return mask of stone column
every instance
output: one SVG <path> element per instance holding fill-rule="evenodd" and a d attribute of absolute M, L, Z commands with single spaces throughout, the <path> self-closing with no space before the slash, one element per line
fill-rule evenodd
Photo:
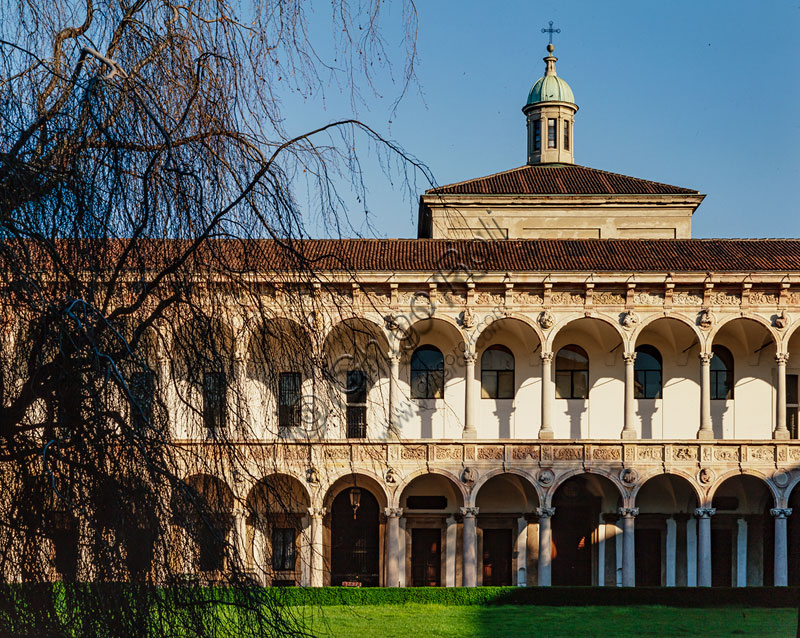
<path fill-rule="evenodd" d="M 552 375 L 552 361 L 554 356 L 552 352 L 541 352 L 542 366 L 542 388 L 541 407 L 542 411 L 541 420 L 541 427 L 539 433 L 539 439 L 550 439 L 554 438 L 553 422 L 553 404 L 555 396 L 555 390 Z"/>
<path fill-rule="evenodd" d="M 790 438 L 790 433 L 787 427 L 786 420 L 786 367 L 789 357 L 788 353 L 776 354 L 777 370 L 777 415 L 776 428 L 774 432 L 774 439 L 786 440 Z"/>
<path fill-rule="evenodd" d="M 774 518 L 774 532 L 775 536 L 774 549 L 774 586 L 788 586 L 788 580 L 787 532 L 787 518 L 792 512 L 792 508 L 772 508 L 770 512 Z"/>
<path fill-rule="evenodd" d="M 710 363 L 713 355 L 712 353 L 701 353 L 699 356 L 700 360 L 701 374 L 701 407 L 700 428 L 697 435 L 697 439 L 713 439 L 713 429 L 711 413 Z"/>
<path fill-rule="evenodd" d="M 456 517 L 451 514 L 446 520 L 445 568 L 445 587 L 457 587 L 456 576 L 457 572 L 456 565 L 456 551 L 458 531 L 458 527 Z"/>
<path fill-rule="evenodd" d="M 622 587 L 635 587 L 635 518 L 639 512 L 639 508 L 620 507 L 618 512 L 623 521 L 623 545 L 622 568 Z"/>
<path fill-rule="evenodd" d="M 665 560 L 666 566 L 664 582 L 666 587 L 673 587 L 676 585 L 677 541 L 676 533 L 677 529 L 675 518 L 669 517 L 665 522 Z"/>
<path fill-rule="evenodd" d="M 477 541 L 476 518 L 478 514 L 479 508 L 475 507 L 462 507 L 460 510 L 463 517 L 463 557 L 462 561 L 463 587 L 475 587 L 477 584 Z"/>
<path fill-rule="evenodd" d="M 308 510 L 311 521 L 311 587 L 323 587 L 324 568 L 323 559 L 323 518 L 326 513 L 326 508 L 315 508 L 311 507 Z"/>
<path fill-rule="evenodd" d="M 300 578 L 300 585 L 304 587 L 310 587 L 311 583 L 311 558 L 312 554 L 311 547 L 311 517 L 306 515 L 301 518 L 302 530 L 300 537 L 301 544 L 300 549 L 300 559 L 301 563 Z"/>
<path fill-rule="evenodd" d="M 233 558 L 240 568 L 245 569 L 247 565 L 247 550 L 246 543 L 247 539 L 246 526 L 247 511 L 242 508 L 236 508 L 233 513 L 234 516 L 233 545 L 235 553 Z"/>
<path fill-rule="evenodd" d="M 688 539 L 687 526 L 690 519 L 690 515 L 685 513 L 678 513 L 673 516 L 675 523 L 675 540 L 676 550 L 675 573 L 675 586 L 688 586 Z"/>
<path fill-rule="evenodd" d="M 716 512 L 715 508 L 707 507 L 695 509 L 695 516 L 697 517 L 698 537 L 697 550 L 698 554 L 697 561 L 697 586 L 702 587 L 710 587 L 712 574 L 711 565 L 711 518 Z"/>
<path fill-rule="evenodd" d="M 399 521 L 403 512 L 403 508 L 390 508 L 388 507 L 384 509 L 387 517 L 387 551 L 386 562 L 387 566 L 386 577 L 386 586 L 391 587 L 398 587 L 401 585 L 399 576 L 400 550 L 400 528 Z"/>
<path fill-rule="evenodd" d="M 746 518 L 738 518 L 737 523 L 736 550 L 737 551 L 736 572 L 736 587 L 745 587 L 747 584 L 747 542 L 748 530 Z"/>
<path fill-rule="evenodd" d="M 464 354 L 465 368 L 465 427 L 463 433 L 463 439 L 473 439 L 477 438 L 477 432 L 475 412 L 476 385 L 475 374 L 476 353 L 468 352 Z"/>
<path fill-rule="evenodd" d="M 623 355 L 625 367 L 624 408 L 624 426 L 620 438 L 628 440 L 637 438 L 635 423 L 635 401 L 634 397 L 635 377 L 635 366 L 636 352 L 625 352 Z"/>
<path fill-rule="evenodd" d="M 398 416 L 399 412 L 399 367 L 400 357 L 399 353 L 393 351 L 389 353 L 390 370 L 389 383 L 389 430 L 388 435 L 390 440 L 397 440 L 400 436 L 400 425 Z"/>
<path fill-rule="evenodd" d="M 517 534 L 516 543 L 517 565 L 517 586 L 527 586 L 527 549 L 528 521 L 526 516 L 523 515 L 517 519 Z"/>
<path fill-rule="evenodd" d="M 555 512 L 555 507 L 538 507 L 536 513 L 539 517 L 539 549 L 538 582 L 538 586 L 551 586 L 551 581 L 552 538 L 551 531 L 551 519 Z"/>

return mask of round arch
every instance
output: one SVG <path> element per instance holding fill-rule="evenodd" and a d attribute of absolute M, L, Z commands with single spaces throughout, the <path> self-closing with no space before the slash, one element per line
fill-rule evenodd
<path fill-rule="evenodd" d="M 645 336 L 660 327 L 667 328 L 656 332 L 661 340 L 671 345 L 676 354 L 685 349 L 687 345 L 691 347 L 695 340 L 699 344 L 701 353 L 705 348 L 705 342 L 706 338 L 701 332 L 695 322 L 681 314 L 674 313 L 667 315 L 658 315 L 647 317 L 634 331 L 631 335 L 631 344 L 632 348 L 638 347 Z"/>
<path fill-rule="evenodd" d="M 706 344 L 709 349 L 716 341 L 718 336 L 735 324 L 756 324 L 762 328 L 769 336 L 777 352 L 783 342 L 781 337 L 774 328 L 769 320 L 759 315 L 752 313 L 745 313 L 729 317 L 724 317 L 713 327 L 708 336 Z"/>
<path fill-rule="evenodd" d="M 589 325 L 589 322 L 598 322 L 609 327 L 613 333 L 622 344 L 624 349 L 627 349 L 630 341 L 628 336 L 624 333 L 618 319 L 601 313 L 594 312 L 590 317 L 582 313 L 572 313 L 554 325 L 545 339 L 543 347 L 548 351 L 553 351 L 554 345 L 561 334 L 574 325 L 585 322 L 585 325 Z M 608 340 L 605 334 L 603 339 L 596 333 L 593 338 L 602 342 Z"/>
<path fill-rule="evenodd" d="M 388 507 L 390 502 L 392 502 L 392 496 L 384 486 L 383 478 L 368 470 L 359 469 L 357 472 L 346 471 L 339 475 L 333 480 L 325 491 L 322 501 L 323 506 L 330 511 L 331 506 L 336 496 L 343 491 L 354 487 L 365 488 L 371 491 L 377 500 L 380 508 Z"/>
<path fill-rule="evenodd" d="M 500 344 L 505 345 L 499 335 L 506 331 L 518 336 L 521 341 L 526 341 L 524 337 L 534 335 L 540 346 L 544 344 L 546 339 L 540 327 L 530 317 L 519 315 L 513 315 L 506 317 L 500 317 L 488 324 L 478 333 L 475 339 L 476 349 L 478 353 L 484 350 L 492 344 Z M 532 343 L 529 342 L 531 353 L 535 350 Z"/>
<path fill-rule="evenodd" d="M 769 481 L 767 476 L 755 470 L 749 469 L 735 469 L 727 472 L 719 476 L 710 487 L 708 490 L 704 506 L 711 506 L 714 498 L 724 484 L 738 477 L 749 477 L 760 481 L 766 488 L 772 499 L 772 507 L 777 507 L 781 497 L 780 493 L 771 481 Z"/>
<path fill-rule="evenodd" d="M 579 468 L 575 468 L 557 476 L 555 480 L 545 495 L 545 506 L 549 507 L 552 506 L 552 500 L 557 491 L 561 487 L 569 480 L 577 476 L 585 475 L 590 476 L 597 476 L 608 480 L 617 490 L 619 496 L 622 501 L 626 502 L 629 496 L 628 491 L 615 474 L 607 471 L 596 468 L 587 469 Z"/>
<path fill-rule="evenodd" d="M 400 507 L 405 493 L 411 487 L 413 483 L 426 476 L 440 476 L 447 480 L 454 491 L 460 497 L 458 506 L 463 506 L 467 504 L 469 499 L 469 495 L 466 488 L 458 476 L 447 470 L 439 468 L 429 468 L 417 470 L 405 476 L 401 482 L 396 487 L 392 496 L 391 507 Z"/>
<path fill-rule="evenodd" d="M 649 482 L 660 477 L 669 476 L 678 478 L 683 480 L 690 488 L 695 497 L 698 507 L 705 501 L 705 493 L 696 482 L 691 474 L 676 468 L 671 468 L 669 472 L 659 471 L 653 472 L 644 476 L 640 477 L 639 481 L 630 493 L 630 502 L 635 505 L 638 495 L 642 488 Z"/>
<path fill-rule="evenodd" d="M 481 497 L 481 490 L 489 483 L 501 477 L 518 477 L 522 483 L 521 487 L 525 493 L 526 501 L 530 501 L 529 496 L 535 496 L 536 503 L 526 503 L 528 506 L 528 511 L 532 511 L 543 503 L 543 495 L 534 477 L 524 470 L 516 468 L 503 469 L 501 468 L 485 473 L 474 486 L 471 492 L 469 502 L 469 506 L 473 507 L 478 505 L 478 498 Z"/>

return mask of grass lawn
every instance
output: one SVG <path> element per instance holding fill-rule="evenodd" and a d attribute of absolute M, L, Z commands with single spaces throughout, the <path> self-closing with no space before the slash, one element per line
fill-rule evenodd
<path fill-rule="evenodd" d="M 558 638 L 608 637 L 619 638 L 690 636 L 709 638 L 744 636 L 750 638 L 791 638 L 795 637 L 797 613 L 796 609 L 727 608 L 693 609 L 647 606 L 617 607 L 551 607 L 506 605 L 502 606 L 446 606 L 434 604 L 407 604 L 390 606 L 336 606 L 305 608 L 305 612 L 315 635 L 328 638 L 417 638 L 445 636 L 449 638 L 510 638 L 539 636 Z"/>

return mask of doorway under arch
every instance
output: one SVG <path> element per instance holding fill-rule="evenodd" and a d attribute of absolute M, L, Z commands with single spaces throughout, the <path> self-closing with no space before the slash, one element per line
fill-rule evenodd
<path fill-rule="evenodd" d="M 375 496 L 363 487 L 352 487 L 343 490 L 334 498 L 331 509 L 331 585 L 340 585 L 344 582 L 357 582 L 364 586 L 378 586 L 380 582 L 380 528 L 379 505 Z"/>

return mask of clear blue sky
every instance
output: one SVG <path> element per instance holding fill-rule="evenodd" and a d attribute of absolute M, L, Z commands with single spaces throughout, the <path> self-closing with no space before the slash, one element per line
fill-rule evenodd
<path fill-rule="evenodd" d="M 540 32 L 550 19 L 562 30 L 555 38 L 558 73 L 570 83 L 580 108 L 575 123 L 575 160 L 579 164 L 701 190 L 707 197 L 694 216 L 693 233 L 695 237 L 800 237 L 800 1 L 775 0 L 761 3 L 729 0 L 656 2 L 632 1 L 489 2 L 472 0 L 460 2 L 419 2 L 418 90 L 406 96 L 390 125 L 391 89 L 359 111 L 359 117 L 385 132 L 430 166 L 439 185 L 518 167 L 525 162 L 525 121 L 521 111 L 531 85 L 543 74 L 546 37 Z M 379 237 L 416 237 L 416 205 L 383 184 L 371 189 L 369 204 Z M 303 116 L 321 122 L 349 114 L 349 104 L 329 90 L 325 106 L 306 101 Z"/>

